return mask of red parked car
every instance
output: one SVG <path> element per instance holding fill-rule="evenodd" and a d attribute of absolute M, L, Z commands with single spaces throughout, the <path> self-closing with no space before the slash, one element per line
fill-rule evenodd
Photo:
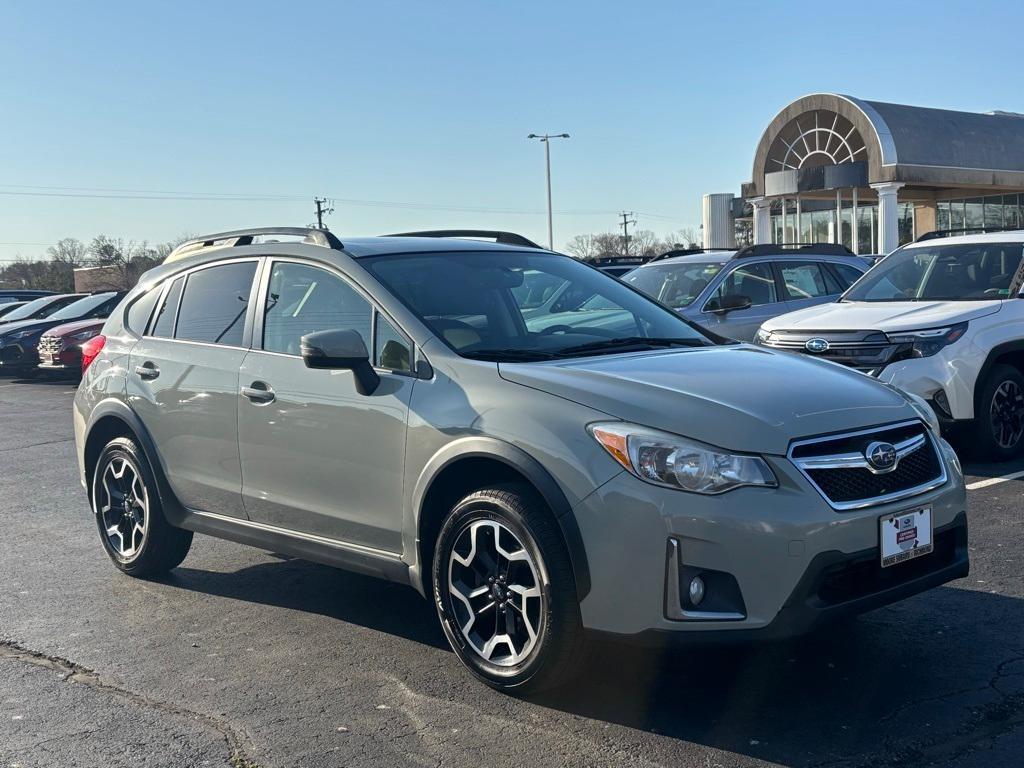
<path fill-rule="evenodd" d="M 105 318 L 78 320 L 54 327 L 43 333 L 38 344 L 39 363 L 38 368 L 42 371 L 73 373 L 80 376 L 82 368 L 82 344 L 99 334 L 105 322 Z"/>

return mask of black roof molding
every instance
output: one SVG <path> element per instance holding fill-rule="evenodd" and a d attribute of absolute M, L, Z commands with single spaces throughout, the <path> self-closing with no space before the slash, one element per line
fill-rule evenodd
<path fill-rule="evenodd" d="M 180 245 L 166 258 L 165 263 L 174 261 L 196 253 L 205 248 L 212 247 L 234 247 L 251 245 L 256 237 L 278 235 L 303 237 L 305 242 L 339 251 L 344 249 L 343 243 L 328 230 L 311 227 L 263 227 L 214 233 L 191 239 Z"/>
<path fill-rule="evenodd" d="M 711 247 L 707 248 L 701 247 L 693 247 L 691 248 L 674 249 L 653 257 L 649 261 L 657 261 L 669 258 L 706 253 L 723 252 L 729 252 L 736 251 L 738 248 L 723 248 Z"/>
<path fill-rule="evenodd" d="M 953 229 L 934 230 L 923 234 L 917 238 L 914 242 L 920 242 L 949 237 L 953 237 L 968 234 L 979 234 L 1016 231 L 1021 231 L 1021 227 L 1017 226 L 1015 227 L 976 227 Z"/>
<path fill-rule="evenodd" d="M 818 255 L 841 256 L 851 256 L 855 255 L 852 251 L 842 244 L 832 243 L 784 243 L 780 244 L 762 244 L 749 246 L 739 250 L 734 258 L 780 255 Z"/>
<path fill-rule="evenodd" d="M 523 236 L 513 232 L 489 230 L 453 229 L 451 230 L 436 230 L 396 233 L 383 235 L 387 237 L 410 237 L 492 239 L 497 243 L 541 250 L 547 250 Z"/>

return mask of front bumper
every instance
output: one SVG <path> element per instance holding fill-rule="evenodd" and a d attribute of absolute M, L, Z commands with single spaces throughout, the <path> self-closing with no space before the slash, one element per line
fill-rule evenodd
<path fill-rule="evenodd" d="M 0 374 L 8 374 L 33 370 L 39 363 L 36 347 L 26 347 L 18 343 L 8 343 L 0 347 Z"/>
<path fill-rule="evenodd" d="M 604 485 L 577 506 L 575 512 L 589 560 L 592 589 L 580 605 L 584 624 L 590 630 L 638 639 L 669 634 L 717 641 L 720 637 L 772 639 L 800 634 L 835 616 L 873 609 L 967 574 L 966 496 L 961 475 L 951 470 L 944 486 L 908 499 L 864 509 L 840 512 L 834 511 L 785 458 L 768 457 L 780 484 L 776 489 L 743 488 L 720 496 L 707 497 L 651 486 L 624 472 Z M 717 617 L 695 616 L 669 618 L 668 601 L 671 574 L 667 552 L 668 543 L 676 541 L 682 566 L 699 571 L 707 570 L 732 576 L 741 596 L 739 615 Z M 931 507 L 936 551 L 910 562 L 883 569 L 879 566 L 879 516 L 923 506 Z M 685 580 L 675 593 L 685 590 Z"/>
<path fill-rule="evenodd" d="M 953 355 L 952 351 L 957 349 L 957 345 L 952 345 L 933 357 L 903 360 L 888 366 L 877 375 L 879 379 L 903 390 L 920 396 L 930 403 L 945 426 L 957 421 L 972 419 L 974 415 L 974 392 L 977 375 L 983 361 Z M 942 408 L 935 406 L 935 398 L 940 391 L 944 393 L 949 405 L 949 413 L 944 413 Z"/>

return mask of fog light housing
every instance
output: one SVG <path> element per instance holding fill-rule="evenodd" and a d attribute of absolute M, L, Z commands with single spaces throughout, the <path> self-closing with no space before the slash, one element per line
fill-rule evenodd
<path fill-rule="evenodd" d="M 940 389 L 934 394 L 933 401 L 943 414 L 944 416 L 948 417 L 952 416 L 948 399 L 945 391 Z"/>
<path fill-rule="evenodd" d="M 703 601 L 705 593 L 705 584 L 703 580 L 700 576 L 696 576 L 690 581 L 688 591 L 689 599 L 693 606 L 698 606 Z"/>

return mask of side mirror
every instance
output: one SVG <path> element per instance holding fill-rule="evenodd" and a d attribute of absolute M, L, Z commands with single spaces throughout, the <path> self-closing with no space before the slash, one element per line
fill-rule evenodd
<path fill-rule="evenodd" d="M 730 294 L 720 298 L 714 298 L 709 301 L 705 308 L 707 311 L 719 314 L 726 314 L 732 311 L 746 309 L 752 307 L 752 299 L 746 296 Z"/>
<path fill-rule="evenodd" d="M 307 368 L 321 369 L 352 370 L 355 378 L 356 390 L 363 395 L 372 394 L 379 386 L 380 378 L 374 370 L 369 360 L 369 354 L 362 338 L 356 330 L 333 329 L 307 334 L 301 337 L 301 355 Z"/>

